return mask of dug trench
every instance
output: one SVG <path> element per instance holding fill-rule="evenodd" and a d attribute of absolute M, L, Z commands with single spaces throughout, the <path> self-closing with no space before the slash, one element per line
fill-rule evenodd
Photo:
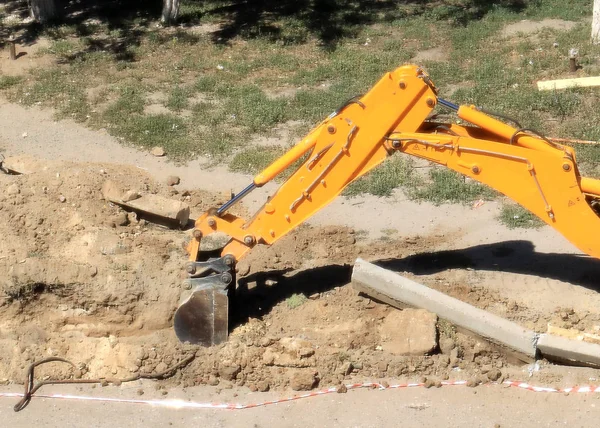
<path fill-rule="evenodd" d="M 456 251 L 430 252 L 452 235 L 416 236 L 374 241 L 347 227 L 301 227 L 270 247 L 259 247 L 239 263 L 235 319 L 228 342 L 210 349 L 179 343 L 171 327 L 172 317 L 179 300 L 188 232 L 158 226 L 103 200 L 101 189 L 106 180 L 113 180 L 134 191 L 161 195 L 189 203 L 193 216 L 223 202 L 226 196 L 200 191 L 180 192 L 155 182 L 137 167 L 47 161 L 31 175 L 0 175 L 0 347 L 0 382 L 21 384 L 30 363 L 53 355 L 72 361 L 76 366 L 52 363 L 39 368 L 38 378 L 120 378 L 160 372 L 194 354 L 196 359 L 158 386 L 210 384 L 218 388 L 241 387 L 259 391 L 292 389 L 301 390 L 363 380 L 420 379 L 432 386 L 446 379 L 469 379 L 472 385 L 522 373 L 522 365 L 513 365 L 503 353 L 481 340 L 458 333 L 454 327 L 428 313 L 415 310 L 400 311 L 358 294 L 349 283 L 353 261 L 359 256 L 396 270 L 460 299 L 539 331 L 545 331 L 547 323 L 591 332 L 600 322 L 597 314 L 566 309 L 548 313 L 501 296 L 498 292 L 480 286 L 481 273 L 473 268 L 498 270 L 498 262 L 509 269 L 545 270 L 563 280 L 567 270 L 556 267 L 557 259 L 548 259 L 536 268 L 523 261 L 528 246 L 515 243 Z M 585 277 L 597 274 L 598 264 L 571 256 Z M 546 380 L 559 385 L 561 378 L 554 376 Z M 246 214 L 240 205 L 236 213 Z"/>

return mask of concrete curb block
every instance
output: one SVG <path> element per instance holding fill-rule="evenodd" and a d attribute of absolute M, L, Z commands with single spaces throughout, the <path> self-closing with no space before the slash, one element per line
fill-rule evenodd
<path fill-rule="evenodd" d="M 530 357 L 536 357 L 536 344 L 538 337 L 536 333 L 504 319 L 403 277 L 397 274 L 360 259 L 356 260 L 352 275 L 352 282 L 355 289 L 397 307 L 408 306 L 425 309 L 454 324 L 490 340 L 495 343 L 504 345 Z"/>
<path fill-rule="evenodd" d="M 550 360 L 556 360 L 572 364 L 596 367 L 600 366 L 600 345 L 586 342 L 568 339 L 558 336 L 546 334 L 540 334 L 537 344 L 537 348 L 543 356 Z"/>

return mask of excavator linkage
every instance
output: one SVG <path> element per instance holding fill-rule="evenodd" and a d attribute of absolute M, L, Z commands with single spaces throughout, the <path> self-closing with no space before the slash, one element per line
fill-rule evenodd
<path fill-rule="evenodd" d="M 235 264 L 256 245 L 270 245 L 298 226 L 337 197 L 346 186 L 376 167 L 394 152 L 402 152 L 443 165 L 498 190 L 528 209 L 561 233 L 582 251 L 600 259 L 599 216 L 594 208 L 600 199 L 600 181 L 580 176 L 573 149 L 553 142 L 532 130 L 514 127 L 473 106 L 459 106 L 437 97 L 437 90 L 428 75 L 418 66 L 406 65 L 386 74 L 362 97 L 351 99 L 317 126 L 300 142 L 256 176 L 251 184 L 220 208 L 210 210 L 197 219 L 188 249 L 190 260 L 186 268 L 189 278 L 184 281 L 185 291 L 174 319 L 176 334 L 181 341 L 210 346 L 226 341 L 229 327 L 229 299 L 235 291 Z M 257 187 L 264 185 L 296 162 L 302 163 L 251 219 L 246 220 L 228 213 L 228 209 Z M 206 257 L 200 249 L 201 240 L 216 232 L 225 233 L 231 238 L 220 252 L 220 257 Z M 444 124 L 428 119 L 436 105 L 452 110 L 468 125 Z"/>

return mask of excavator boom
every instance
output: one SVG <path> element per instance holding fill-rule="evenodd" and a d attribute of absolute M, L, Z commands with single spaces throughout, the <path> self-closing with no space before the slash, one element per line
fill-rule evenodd
<path fill-rule="evenodd" d="M 189 277 L 185 283 L 186 290 L 174 318 L 175 330 L 180 340 L 209 346 L 226 340 L 228 331 L 228 298 L 235 290 L 235 264 L 257 244 L 270 245 L 298 226 L 337 197 L 347 185 L 376 167 L 394 152 L 402 152 L 440 164 L 496 189 L 528 209 L 561 233 L 583 252 L 600 259 L 600 244 L 593 230 L 600 230 L 600 219 L 594 207 L 600 196 L 600 180 L 580 177 L 573 148 L 553 143 L 532 130 L 515 128 L 472 106 L 459 106 L 437 97 L 437 90 L 427 74 L 418 66 L 406 65 L 386 74 L 364 96 L 350 100 L 316 127 L 294 147 L 256 176 L 250 185 L 220 208 L 210 210 L 197 219 L 188 248 L 190 259 L 186 267 Z M 263 186 L 296 162 L 302 163 L 251 219 L 246 220 L 226 212 L 229 208 L 257 187 Z M 222 250 L 220 257 L 205 258 L 199 249 L 203 238 L 216 232 L 223 232 L 231 238 Z M 443 124 L 427 120 L 437 104 L 454 111 L 468 125 Z"/>

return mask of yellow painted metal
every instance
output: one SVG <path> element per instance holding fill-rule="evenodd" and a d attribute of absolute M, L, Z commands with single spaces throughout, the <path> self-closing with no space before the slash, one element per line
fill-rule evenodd
<path fill-rule="evenodd" d="M 582 251 L 600 259 L 600 243 L 596 231 L 600 230 L 600 217 L 590 206 L 580 184 L 580 178 L 573 160 L 565 157 L 564 150 L 556 149 L 552 152 L 536 150 L 519 146 L 462 136 L 421 133 L 403 133 L 397 132 L 392 134 L 392 138 L 402 142 L 399 151 L 438 163 L 494 188 L 526 208 L 562 234 Z M 598 181 L 594 180 L 589 185 L 596 195 L 600 187 Z"/>
<path fill-rule="evenodd" d="M 600 197 L 600 180 L 585 177 L 581 177 L 580 185 L 582 192 Z"/>
<path fill-rule="evenodd" d="M 470 106 L 461 106 L 458 113 L 461 118 L 477 126 L 461 126 L 453 124 L 433 124 L 425 121 L 437 102 L 434 85 L 420 67 L 409 65 L 388 73 L 364 96 L 327 118 L 295 147 L 254 178 L 256 186 L 263 185 L 304 155 L 308 154 L 304 162 L 249 221 L 227 214 L 220 218 L 208 212 L 197 220 L 196 227 L 204 235 L 220 230 L 233 238 L 223 251 L 222 255 L 231 254 L 239 261 L 256 243 L 270 245 L 303 222 L 338 196 L 344 187 L 378 165 L 394 150 L 429 160 L 448 167 L 496 189 L 527 208 L 561 233 L 584 252 L 600 258 L 600 241 L 594 231 L 600 230 L 600 218 L 590 205 L 590 199 L 600 195 L 600 181 L 581 177 L 577 168 L 573 148 L 550 143 L 534 136 L 516 133 L 516 129 Z M 189 245 L 190 259 L 195 260 L 199 239 Z"/>

